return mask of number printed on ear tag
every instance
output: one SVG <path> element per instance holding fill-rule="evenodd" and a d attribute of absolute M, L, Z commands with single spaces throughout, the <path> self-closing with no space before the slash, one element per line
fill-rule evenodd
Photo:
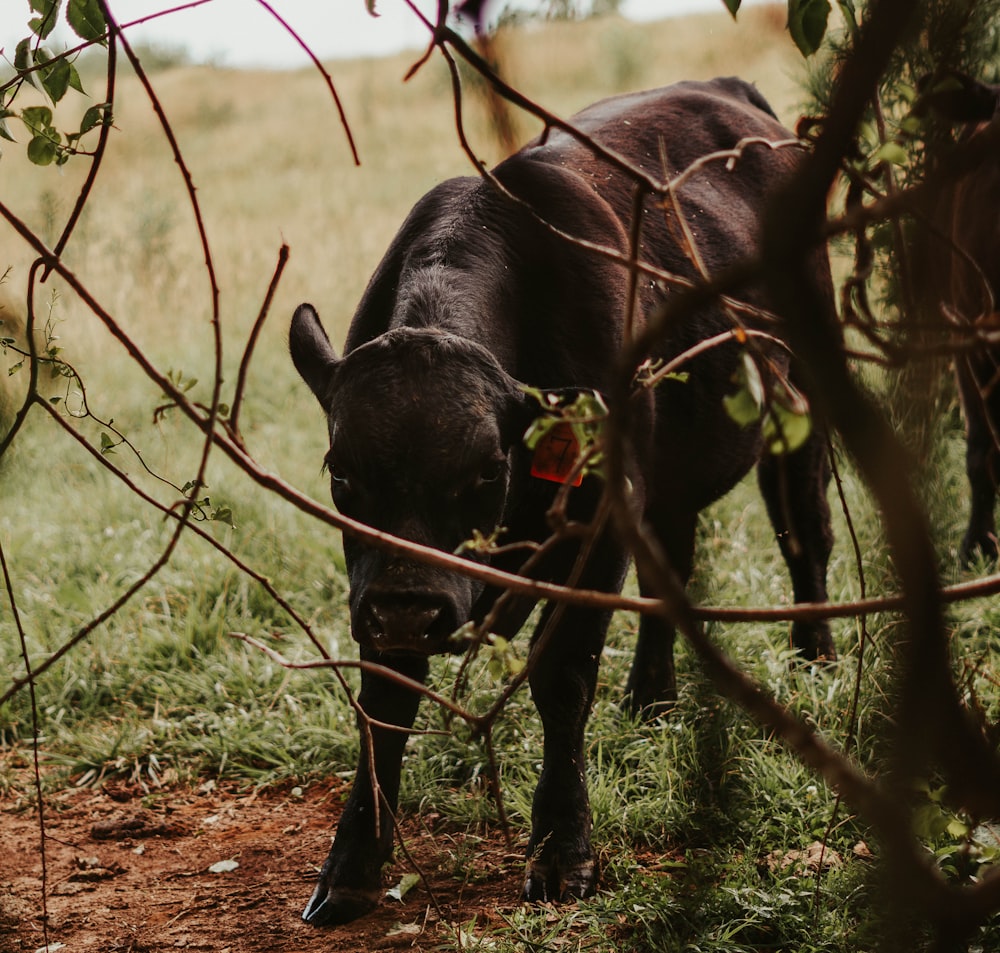
<path fill-rule="evenodd" d="M 559 483 L 565 483 L 569 480 L 580 453 L 580 447 L 570 424 L 560 422 L 551 428 L 536 444 L 532 461 L 531 476 Z M 576 473 L 572 481 L 572 486 L 578 486 L 582 483 L 583 475 L 582 470 Z"/>

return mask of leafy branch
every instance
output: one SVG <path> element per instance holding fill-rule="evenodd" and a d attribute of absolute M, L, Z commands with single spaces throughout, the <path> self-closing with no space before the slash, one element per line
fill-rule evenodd
<path fill-rule="evenodd" d="M 70 90 L 85 93 L 79 73 L 70 54 L 56 55 L 42 45 L 56 27 L 64 7 L 64 0 L 30 0 L 31 8 L 36 14 L 28 23 L 32 33 L 17 44 L 13 61 L 15 76 L 0 88 L 0 137 L 16 143 L 7 121 L 16 118 L 23 124 L 30 137 L 27 147 L 27 157 L 37 165 L 64 165 L 73 155 L 86 154 L 79 143 L 88 133 L 111 122 L 111 101 L 93 105 L 86 110 L 76 131 L 62 133 L 55 125 L 53 109 L 46 105 L 31 105 L 16 109 L 14 103 L 26 85 L 32 87 L 53 105 L 60 103 Z M 72 31 L 88 46 L 106 43 L 107 27 L 101 0 L 65 0 L 65 18 Z"/>

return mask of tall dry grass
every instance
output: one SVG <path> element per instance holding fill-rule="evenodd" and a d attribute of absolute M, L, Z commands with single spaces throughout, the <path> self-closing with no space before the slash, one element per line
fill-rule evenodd
<path fill-rule="evenodd" d="M 237 336 L 248 327 L 283 240 L 291 246 L 291 259 L 275 310 L 284 316 L 302 296 L 314 298 L 336 330 L 344 329 L 364 284 L 406 211 L 420 194 L 443 177 L 471 171 L 456 142 L 450 86 L 443 62 L 436 58 L 408 83 L 401 81 L 414 56 L 410 54 L 383 59 L 330 63 L 363 163 L 355 169 L 327 90 L 314 71 L 254 72 L 188 66 L 156 74 L 154 82 L 198 188 L 220 277 L 224 317 Z M 207 315 L 204 268 L 179 174 L 145 96 L 134 79 L 125 74 L 120 82 L 113 135 L 101 179 L 67 259 L 121 321 L 150 342 L 196 347 Z M 591 101 L 624 90 L 733 72 L 757 83 L 787 122 L 795 120 L 801 62 L 772 7 L 751 7 L 735 22 L 724 13 L 640 25 L 615 18 L 513 29 L 500 37 L 509 80 L 549 109 L 567 115 Z M 84 171 L 85 159 L 60 170 L 31 168 L 17 147 L 7 146 L 0 195 L 44 235 L 53 238 Z M 467 122 L 476 153 L 491 163 L 501 158 L 478 99 L 466 95 Z M 523 117 L 518 123 L 524 139 L 538 131 L 538 123 Z M 7 242 L 10 257 L 21 268 L 25 258 Z M 78 112 L 86 105 L 77 102 L 65 111 Z M 101 95 L 97 80 L 90 92 Z"/>
<path fill-rule="evenodd" d="M 450 80 L 444 62 L 434 57 L 410 82 L 402 82 L 414 54 L 328 64 L 360 153 L 361 167 L 355 167 L 330 96 L 316 71 L 268 72 L 186 66 L 155 73 L 153 83 L 190 170 L 207 228 L 220 291 L 219 307 L 225 342 L 225 374 L 231 385 L 246 335 L 259 308 L 283 241 L 292 252 L 255 360 L 246 425 L 263 431 L 257 449 L 268 463 L 285 460 L 290 474 L 304 469 L 295 447 L 277 451 L 276 438 L 289 416 L 313 411 L 285 356 L 286 319 L 301 300 L 313 301 L 339 343 L 365 284 L 411 204 L 444 177 L 473 171 L 457 142 Z M 206 400 L 212 364 L 211 297 L 205 263 L 183 182 L 148 99 L 122 59 L 112 137 L 100 177 L 64 259 L 118 322 L 160 366 L 201 382 L 198 396 Z M 757 83 L 788 124 L 796 119 L 801 60 L 784 30 L 782 17 L 770 7 L 751 7 L 735 22 L 725 13 L 640 24 L 614 18 L 511 29 L 500 37 L 508 79 L 545 107 L 565 116 L 603 95 L 677 81 L 733 72 Z M 91 404 L 132 430 L 144 427 L 160 397 L 86 308 L 55 282 L 58 343 L 86 380 Z M 20 146 L 6 145 L 0 198 L 52 245 L 68 215 L 88 164 L 82 157 L 60 170 L 30 166 Z M 465 122 L 476 154 L 491 163 L 502 157 L 481 101 L 472 88 L 465 96 Z M 9 233 L 0 263 L 13 265 L 13 286 L 23 286 L 30 253 Z M 68 129 L 91 101 L 74 95 L 59 108 Z M 178 447 L 149 447 L 150 463 L 176 459 Z M 522 116 L 517 125 L 524 140 L 538 131 L 538 122 Z M 90 69 L 90 95 L 102 97 L 100 73 Z"/>

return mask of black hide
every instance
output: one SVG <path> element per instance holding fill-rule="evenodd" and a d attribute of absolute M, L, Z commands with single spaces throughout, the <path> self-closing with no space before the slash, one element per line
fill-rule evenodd
<path fill-rule="evenodd" d="M 1000 281 L 1000 158 L 995 149 L 966 175 L 933 192 L 925 226 L 918 231 L 918 266 L 915 270 L 917 285 L 931 321 L 948 329 L 959 344 L 968 344 L 977 324 L 982 332 L 995 321 Z M 980 341 L 975 346 L 957 349 L 954 367 L 967 430 L 966 467 L 971 493 L 971 507 L 968 524 L 960 549 L 961 561 L 967 565 L 979 556 L 995 561 L 998 551 L 994 512 L 1000 469 L 1000 347 Z M 1000 87 L 984 84 L 956 73 L 924 98 L 926 103 L 945 118 L 967 124 L 960 135 L 964 142 L 984 133 L 995 118 L 1000 97 Z"/>
<path fill-rule="evenodd" d="M 559 232 L 626 253 L 634 183 L 564 132 L 553 131 L 500 164 L 493 173 L 519 203 L 482 178 L 446 180 L 418 201 L 379 265 L 354 315 L 342 359 L 335 354 L 312 306 L 302 304 L 291 323 L 293 361 L 328 415 L 333 502 L 343 513 L 381 530 L 448 552 L 473 535 L 505 527 L 502 542 L 543 540 L 550 534 L 546 516 L 558 486 L 532 477 L 522 434 L 540 408 L 522 388 L 605 391 L 623 339 L 628 280 L 624 266 L 566 241 Z M 639 404 L 632 484 L 635 502 L 684 581 L 690 575 L 697 515 L 759 463 L 760 483 L 800 601 L 823 601 L 831 538 L 825 493 L 828 476 L 824 438 L 818 427 L 802 449 L 781 458 L 762 456 L 761 434 L 735 424 L 722 405 L 741 357 L 737 343 L 715 347 L 686 364 L 687 380 L 666 379 Z M 544 726 L 544 757 L 534 802 L 524 897 L 560 900 L 592 894 L 598 876 L 590 843 L 591 817 L 584 775 L 584 735 L 609 616 L 576 606 L 560 612 L 532 666 L 529 685 Z M 734 78 L 623 95 L 597 103 L 573 117 L 573 124 L 647 173 L 665 181 L 701 158 L 752 136 L 774 141 L 790 139 L 756 89 Z M 363 656 L 419 680 L 426 676 L 429 655 L 454 648 L 448 637 L 465 621 L 482 619 L 498 594 L 466 578 L 347 539 L 352 631 Z M 364 735 L 357 777 L 318 886 L 303 916 L 317 925 L 345 922 L 371 909 L 380 895 L 380 869 L 391 851 L 392 829 L 385 809 L 376 829 L 370 756 L 385 807 L 395 809 L 405 735 L 376 726 Z M 730 170 L 722 160 L 708 163 L 679 190 L 680 206 L 707 275 L 756 253 L 760 216 L 769 196 L 802 159 L 800 147 L 774 149 L 750 144 Z M 656 618 L 643 618 L 627 693 L 631 709 L 654 716 L 676 700 L 672 631 Z M 658 268 L 689 279 L 698 275 L 673 213 L 649 197 L 642 208 L 642 259 Z M 410 728 L 419 703 L 416 694 L 366 673 L 359 701 L 372 720 Z M 732 315 L 715 306 L 674 324 L 655 356 L 667 359 L 733 326 Z M 621 587 L 629 557 L 610 532 L 594 544 L 579 585 L 612 593 Z M 825 623 L 795 625 L 793 643 L 810 659 L 835 656 Z M 589 520 L 601 495 L 601 480 L 590 476 L 570 494 L 570 517 Z M 566 541 L 537 567 L 537 575 L 558 581 L 568 577 L 578 546 Z M 646 278 L 640 282 L 637 321 L 641 322 L 670 296 L 668 284 Z M 496 626 L 512 636 L 527 614 L 522 599 Z M 769 306 L 759 287 L 746 287 L 737 296 L 760 310 Z M 796 377 L 783 348 L 767 353 L 776 371 Z M 741 310 L 740 319 L 778 333 L 774 322 Z M 830 290 L 825 254 L 816 253 L 817 279 Z M 493 564 L 516 570 L 524 551 Z M 817 320 L 835 320 L 832 304 Z M 538 631 L 554 616 L 547 607 Z"/>

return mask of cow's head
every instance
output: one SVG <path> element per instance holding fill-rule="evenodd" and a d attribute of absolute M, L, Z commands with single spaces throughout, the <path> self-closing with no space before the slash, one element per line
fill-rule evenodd
<path fill-rule="evenodd" d="M 482 346 L 438 330 L 401 328 L 386 333 L 338 358 L 313 308 L 305 303 L 296 310 L 291 326 L 290 351 L 296 367 L 327 413 L 330 447 L 326 458 L 334 503 L 340 512 L 380 531 L 450 553 L 476 533 L 490 534 L 502 523 L 510 486 L 513 456 L 519 452 L 522 434 L 539 407 Z M 452 650 L 448 637 L 467 621 L 483 585 L 468 577 L 378 549 L 346 534 L 344 544 L 349 577 L 352 633 L 357 641 L 380 652 L 433 654 Z"/>
<path fill-rule="evenodd" d="M 918 83 L 920 97 L 916 107 L 919 114 L 929 108 L 944 118 L 953 122 L 978 123 L 992 120 L 1000 107 L 1000 86 L 984 83 L 958 71 L 951 70 L 942 75 L 932 74 L 921 77 Z"/>

